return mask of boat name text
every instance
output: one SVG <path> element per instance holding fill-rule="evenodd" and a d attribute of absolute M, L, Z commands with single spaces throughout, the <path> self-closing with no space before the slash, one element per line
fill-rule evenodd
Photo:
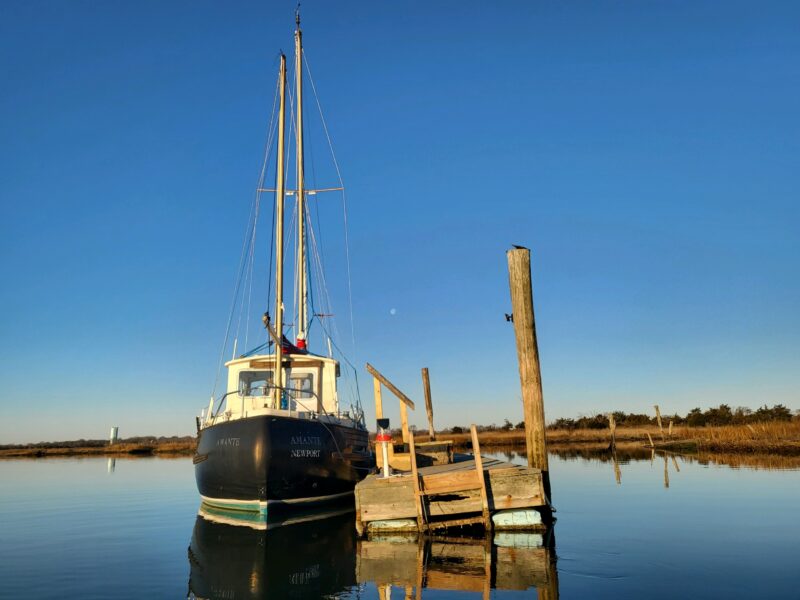
<path fill-rule="evenodd" d="M 290 452 L 290 458 L 319 458 L 321 455 L 321 438 L 318 436 L 291 436 L 290 443 L 293 446 L 302 446 L 299 448 L 292 448 Z"/>
<path fill-rule="evenodd" d="M 292 436 L 290 441 L 292 445 L 311 446 L 321 446 L 321 438 L 318 436 Z"/>

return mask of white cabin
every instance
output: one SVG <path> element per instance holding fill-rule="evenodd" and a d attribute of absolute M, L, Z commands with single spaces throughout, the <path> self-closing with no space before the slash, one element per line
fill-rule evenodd
<path fill-rule="evenodd" d="M 335 359 L 309 354 L 291 354 L 282 356 L 284 385 L 282 394 L 276 394 L 273 382 L 275 378 L 275 356 L 271 354 L 238 358 L 225 363 L 228 370 L 227 389 L 222 403 L 216 407 L 213 399 L 208 411 L 202 420 L 205 427 L 224 421 L 266 414 L 273 414 L 298 418 L 333 420 L 350 419 L 350 414 L 340 414 L 337 390 L 337 379 L 340 373 L 339 364 Z"/>

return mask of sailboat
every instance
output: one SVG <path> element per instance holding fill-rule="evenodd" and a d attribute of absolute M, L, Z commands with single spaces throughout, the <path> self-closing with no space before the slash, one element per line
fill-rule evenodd
<path fill-rule="evenodd" d="M 247 352 L 227 362 L 227 390 L 218 398 L 212 397 L 208 407 L 197 419 L 198 441 L 194 462 L 197 486 L 204 504 L 226 510 L 255 512 L 266 515 L 269 506 L 305 505 L 337 500 L 351 494 L 356 483 L 368 474 L 374 465 L 360 403 L 349 411 L 340 410 L 337 383 L 341 371 L 339 360 L 333 358 L 328 338 L 328 356 L 311 352 L 309 348 L 309 302 L 307 196 L 321 190 L 309 190 L 305 186 L 303 136 L 303 43 L 298 14 L 295 35 L 295 66 L 294 123 L 296 158 L 296 188 L 287 190 L 285 156 L 287 108 L 287 57 L 281 53 L 278 81 L 279 113 L 277 124 L 277 159 L 274 190 L 275 194 L 275 297 L 274 318 L 266 311 L 262 320 L 268 334 L 267 353 Z M 293 327 L 296 338 L 292 343 L 285 337 L 284 290 L 284 207 L 290 197 L 296 204 L 296 253 L 294 295 L 297 310 Z"/>

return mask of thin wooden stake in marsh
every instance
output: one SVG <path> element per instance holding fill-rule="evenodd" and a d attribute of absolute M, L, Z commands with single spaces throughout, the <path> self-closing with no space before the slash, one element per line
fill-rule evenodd
<path fill-rule="evenodd" d="M 507 252 L 510 291 L 512 306 L 512 317 L 515 333 L 524 413 L 528 466 L 542 470 L 543 485 L 547 498 L 551 500 L 548 459 L 545 434 L 545 418 L 539 357 L 534 316 L 530 252 L 527 248 L 516 247 Z"/>
<path fill-rule="evenodd" d="M 615 418 L 613 413 L 608 413 L 609 426 L 611 435 L 610 451 L 616 451 L 616 440 L 615 436 L 616 426 Z"/>
<path fill-rule="evenodd" d="M 664 433 L 663 429 L 661 416 L 659 407 L 658 405 L 654 405 L 655 410 L 657 419 L 657 423 L 659 428 L 662 440 L 663 442 L 664 440 Z"/>
<path fill-rule="evenodd" d="M 422 368 L 422 372 L 423 388 L 427 415 L 429 426 L 429 441 L 435 441 L 435 431 L 433 421 L 433 414 L 431 393 L 430 386 L 429 372 L 427 368 Z"/>

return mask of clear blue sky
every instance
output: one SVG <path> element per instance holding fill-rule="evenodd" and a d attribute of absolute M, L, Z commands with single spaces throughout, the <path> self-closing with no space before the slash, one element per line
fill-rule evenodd
<path fill-rule="evenodd" d="M 513 332 L 502 316 L 509 311 L 505 251 L 513 243 L 529 246 L 534 252 L 534 290 L 548 419 L 615 410 L 674 412 L 726 402 L 734 406 L 781 402 L 800 409 L 800 167 L 800 4 L 789 2 L 662 1 L 658 2 L 305 2 L 302 9 L 306 47 L 348 190 L 358 366 L 372 361 L 414 398 L 421 399 L 420 366 L 430 369 L 438 425 L 522 419 Z M 122 435 L 191 433 L 213 382 L 242 236 L 259 169 L 279 50 L 291 50 L 294 2 L 223 3 L 192 0 L 179 2 L 4 2 L 0 7 L 0 443 L 105 436 L 113 423 Z M 362 369 L 362 391 L 372 424 L 371 395 Z M 332 287 L 341 288 L 342 270 L 331 260 Z M 324 157 L 324 141 L 316 130 L 315 154 Z M 411 422 L 424 424 L 423 410 Z"/>

